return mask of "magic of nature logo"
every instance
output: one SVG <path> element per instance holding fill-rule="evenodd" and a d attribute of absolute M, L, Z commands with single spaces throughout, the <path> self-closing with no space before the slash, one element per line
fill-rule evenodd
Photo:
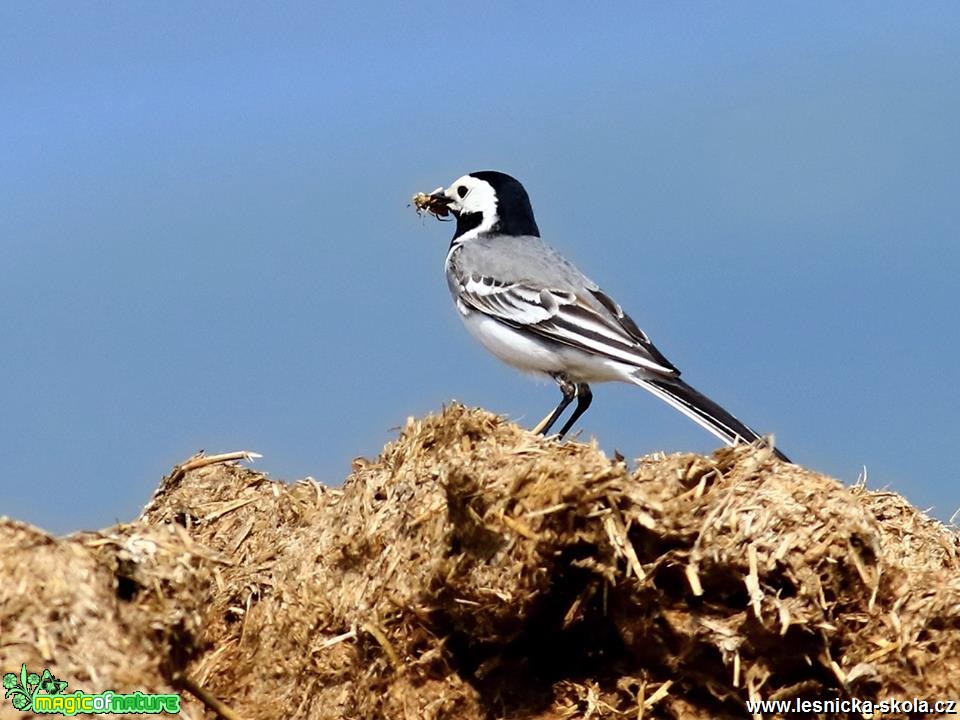
<path fill-rule="evenodd" d="M 66 692 L 68 683 L 55 677 L 47 668 L 40 673 L 29 672 L 24 662 L 19 673 L 9 672 L 3 675 L 2 682 L 5 692 L 4 697 L 9 700 L 15 709 L 38 714 L 55 714 L 72 716 L 78 713 L 91 714 L 131 713 L 150 714 L 168 713 L 175 714 L 180 712 L 180 694 L 154 694 L 139 692 L 121 694 L 108 690 L 100 693 L 92 694 L 77 690 L 71 693 Z"/>

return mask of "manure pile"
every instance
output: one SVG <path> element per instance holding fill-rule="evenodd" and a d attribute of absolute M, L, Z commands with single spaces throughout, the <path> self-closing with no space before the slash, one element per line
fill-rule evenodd
<path fill-rule="evenodd" d="M 184 718 L 240 718 L 397 719 L 748 718 L 747 701 L 777 699 L 960 699 L 960 538 L 892 493 L 845 487 L 830 478 L 776 460 L 768 450 L 740 446 L 705 457 L 689 454 L 643 458 L 632 468 L 589 445 L 545 440 L 486 412 L 455 405 L 432 417 L 410 422 L 375 461 L 359 460 L 341 489 L 306 481 L 286 485 L 234 464 L 195 462 L 167 477 L 136 522 L 58 539 L 11 519 L 0 520 L 0 671 L 46 667 L 72 691 L 182 692 Z M 0 718 L 25 717 L 3 700 Z"/>

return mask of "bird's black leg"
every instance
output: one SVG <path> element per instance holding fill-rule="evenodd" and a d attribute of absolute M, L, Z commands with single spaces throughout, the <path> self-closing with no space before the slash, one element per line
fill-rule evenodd
<path fill-rule="evenodd" d="M 576 422 L 586 411 L 589 407 L 592 401 L 592 392 L 586 383 L 580 383 L 576 389 L 577 405 L 571 416 L 560 431 L 559 437 L 563 438 Z"/>
<path fill-rule="evenodd" d="M 578 389 L 577 385 L 566 378 L 566 376 L 558 373 L 553 376 L 559 385 L 563 394 L 563 398 L 553 412 L 541 421 L 532 431 L 542 435 L 546 435 L 557 420 L 577 395 Z"/>

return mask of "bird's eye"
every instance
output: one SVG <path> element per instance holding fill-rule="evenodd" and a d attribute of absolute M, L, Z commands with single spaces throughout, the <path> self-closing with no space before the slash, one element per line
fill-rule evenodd
<path fill-rule="evenodd" d="M 457 191 L 458 196 L 462 199 L 467 194 L 467 190 L 466 186 L 460 185 L 462 186 L 458 186 Z"/>

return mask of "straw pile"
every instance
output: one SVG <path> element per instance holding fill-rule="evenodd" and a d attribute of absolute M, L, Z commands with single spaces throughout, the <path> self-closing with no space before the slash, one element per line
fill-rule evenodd
<path fill-rule="evenodd" d="M 643 458 L 632 468 L 589 445 L 543 439 L 488 413 L 454 406 L 421 421 L 411 421 L 375 462 L 360 460 L 342 488 L 331 489 L 310 481 L 284 484 L 233 464 L 194 462 L 168 476 L 136 522 L 60 540 L 8 519 L 0 523 L 4 583 L 0 587 L 0 670 L 45 666 L 76 689 L 184 693 L 184 717 L 249 718 L 695 718 L 748 717 L 747 701 L 757 699 L 960 699 L 960 538 L 895 495 L 851 488 L 750 447 L 720 450 L 711 457 L 680 455 Z M 0 717 L 23 717 L 4 702 Z"/>

